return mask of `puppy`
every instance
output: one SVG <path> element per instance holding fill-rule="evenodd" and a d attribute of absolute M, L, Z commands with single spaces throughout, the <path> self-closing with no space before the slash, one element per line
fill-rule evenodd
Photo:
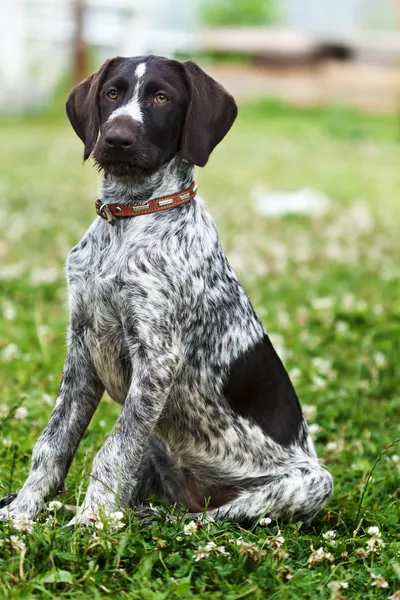
<path fill-rule="evenodd" d="M 74 521 L 83 524 L 100 508 L 142 506 L 153 493 L 168 503 L 182 502 L 194 515 L 206 510 L 211 517 L 247 522 L 266 515 L 274 519 L 311 521 L 332 493 L 332 476 L 319 464 L 293 386 L 263 327 L 221 248 L 215 225 L 196 190 L 193 178 L 194 165 L 204 166 L 215 146 L 225 137 L 237 115 L 235 100 L 216 82 L 191 61 L 185 63 L 156 56 L 111 59 L 73 90 L 65 107 L 72 126 L 84 144 L 84 159 L 92 155 L 104 175 L 96 208 L 98 215 L 80 242 L 70 252 L 67 263 L 70 315 L 67 356 L 58 397 L 52 416 L 34 448 L 31 471 L 20 493 L 0 513 L 3 518 L 25 513 L 34 518 L 46 499 L 62 488 L 74 454 L 105 390 L 123 407 L 114 428 L 94 460 L 87 496 Z"/>

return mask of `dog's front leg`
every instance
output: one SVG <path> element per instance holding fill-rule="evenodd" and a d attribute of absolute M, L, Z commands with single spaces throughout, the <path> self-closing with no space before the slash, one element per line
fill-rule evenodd
<path fill-rule="evenodd" d="M 116 510 L 117 506 L 123 508 L 127 507 L 138 484 L 139 467 L 151 433 L 157 423 L 164 408 L 177 374 L 180 362 L 176 352 L 159 348 L 152 351 L 139 348 L 134 360 L 134 373 L 122 411 L 112 432 L 94 460 L 90 481 L 84 503 L 70 524 L 85 524 L 97 513 L 100 507 L 106 511 Z"/>
<path fill-rule="evenodd" d="M 50 420 L 34 447 L 30 473 L 23 487 L 15 499 L 7 506 L 0 510 L 0 520 L 23 513 L 33 517 L 38 513 L 45 499 L 55 492 L 63 487 L 64 480 L 79 443 L 94 413 L 104 391 L 104 387 L 96 374 L 88 351 L 82 337 L 74 332 L 70 332 L 68 353 L 63 372 L 59 394 Z"/>

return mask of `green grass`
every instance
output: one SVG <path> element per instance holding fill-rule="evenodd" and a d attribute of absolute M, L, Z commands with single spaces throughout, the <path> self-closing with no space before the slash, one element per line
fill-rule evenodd
<path fill-rule="evenodd" d="M 44 523 L 49 513 L 43 513 L 31 532 L 20 532 L 3 523 L 0 533 L 0 598 L 110 598 L 165 599 L 197 597 L 228 600 L 273 598 L 278 599 L 390 598 L 400 587 L 399 492 L 400 467 L 399 428 L 400 400 L 398 377 L 400 349 L 399 121 L 394 117 L 363 116 L 343 108 L 303 111 L 268 102 L 243 106 L 237 123 L 196 180 L 216 220 L 225 249 L 292 376 L 313 432 L 318 453 L 335 478 L 334 496 L 308 531 L 296 525 L 279 526 L 284 543 L 276 549 L 279 524 L 259 525 L 248 531 L 229 523 L 205 524 L 192 535 L 185 535 L 182 509 L 175 509 L 176 523 L 159 518 L 145 526 L 132 512 L 124 516 L 125 527 L 117 531 L 61 529 L 71 514 L 61 509 L 55 523 Z M 68 319 L 63 268 L 68 249 L 77 242 L 93 218 L 98 176 L 89 164 L 82 168 L 82 146 L 64 120 L 53 115 L 1 121 L 0 170 L 0 375 L 1 387 L 0 496 L 19 489 L 28 471 L 32 447 L 47 420 L 57 393 L 65 352 L 65 331 Z M 331 198 L 330 210 L 322 216 L 272 219 L 258 215 L 253 206 L 254 189 L 294 190 L 312 186 Z M 115 421 L 119 408 L 105 397 L 82 442 L 66 482 L 68 492 L 60 498 L 68 505 L 82 500 L 92 460 Z M 364 556 L 358 550 L 366 547 L 369 526 L 379 526 L 384 546 Z M 195 562 L 195 551 L 212 540 L 230 554 L 211 553 L 209 557 Z M 333 555 L 322 563 L 308 562 L 311 553 L 322 546 Z M 383 576 L 389 587 L 372 586 L 372 573 Z M 333 546 L 321 536 L 329 530 L 337 531 Z M 333 581 L 348 584 L 346 589 L 328 587 Z M 20 404 L 29 411 L 27 416 L 20 412 L 13 416 Z M 13 535 L 27 544 L 22 553 Z"/>

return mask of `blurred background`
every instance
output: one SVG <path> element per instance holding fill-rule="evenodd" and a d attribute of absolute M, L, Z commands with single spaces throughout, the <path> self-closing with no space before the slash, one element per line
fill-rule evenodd
<path fill-rule="evenodd" d="M 28 411 L 4 422 L 4 460 L 14 452 L 16 475 L 11 478 L 4 469 L 0 485 L 15 490 L 26 471 L 30 450 L 46 420 L 57 393 L 65 352 L 65 333 L 68 317 L 64 264 L 67 254 L 95 217 L 94 206 L 100 177 L 89 162 L 82 167 L 83 148 L 64 115 L 64 105 L 70 88 L 110 56 L 155 53 L 183 59 L 193 58 L 237 98 L 240 115 L 224 141 L 215 149 L 206 168 L 195 172 L 199 189 L 216 221 L 224 249 L 290 373 L 303 404 L 319 454 L 335 476 L 337 488 L 328 513 L 346 519 L 357 507 L 363 483 L 378 453 L 399 435 L 398 365 L 400 358 L 399 114 L 400 106 L 400 0 L 47 0 L 0 0 L 0 363 L 1 379 L 0 418 L 22 402 Z M 388 457 L 380 464 L 380 487 L 370 487 L 376 512 L 396 521 L 394 496 L 398 492 L 400 462 Z M 79 482 L 85 452 L 92 458 L 120 409 L 107 401 L 99 409 L 71 473 Z M 16 454 L 13 444 L 22 444 Z"/>
<path fill-rule="evenodd" d="M 72 71 L 74 81 L 82 79 L 89 69 L 101 63 L 107 57 L 115 55 L 136 55 L 152 53 L 170 56 L 199 56 L 215 63 L 214 72 L 240 99 L 271 95 L 293 102 L 310 105 L 341 101 L 358 107 L 392 111 L 396 106 L 399 84 L 398 62 L 400 55 L 400 4 L 399 0 L 339 0 L 333 3 L 328 0 L 156 0 L 16 0 L 12 2 L 2 0 L 0 28 L 0 81 L 0 111 L 25 110 L 46 105 L 57 86 Z"/>

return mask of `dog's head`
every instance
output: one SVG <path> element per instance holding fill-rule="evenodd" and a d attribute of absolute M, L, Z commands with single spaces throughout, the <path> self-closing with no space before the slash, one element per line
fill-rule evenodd
<path fill-rule="evenodd" d="M 67 115 L 75 131 L 85 145 L 84 156 L 85 161 L 92 152 L 96 162 L 104 171 L 112 175 L 125 175 L 154 171 L 178 154 L 192 164 L 204 166 L 214 148 L 228 132 L 237 115 L 237 104 L 224 88 L 191 61 L 182 63 L 178 61 L 155 56 L 145 56 L 134 58 L 118 57 L 105 62 L 102 67 L 73 89 L 66 104 Z"/>

